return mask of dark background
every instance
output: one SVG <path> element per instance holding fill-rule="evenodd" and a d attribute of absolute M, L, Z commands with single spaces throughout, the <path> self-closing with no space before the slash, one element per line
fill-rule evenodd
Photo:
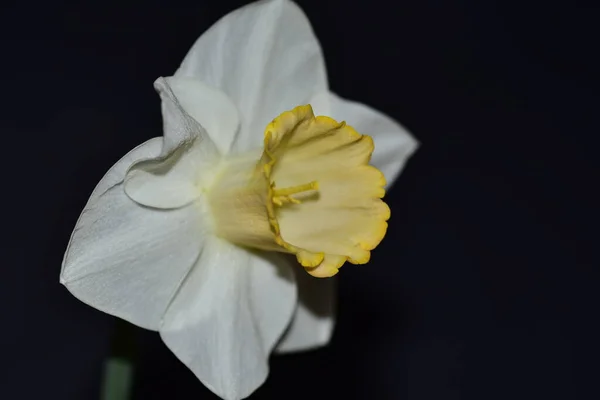
<path fill-rule="evenodd" d="M 329 348 L 298 355 L 273 357 L 270 379 L 251 399 L 309 398 L 316 399 L 600 399 L 598 304 L 598 121 L 598 7 L 595 2 L 417 1 L 375 1 L 316 0 L 300 1 L 323 45 L 332 90 L 373 106 L 400 120 L 423 144 L 387 197 L 394 213 L 389 233 L 368 267 L 346 267 L 340 274 L 339 324 Z M 97 399 L 102 362 L 108 351 L 113 319 L 77 301 L 58 282 L 61 259 L 76 219 L 93 187 L 107 169 L 132 147 L 162 132 L 158 99 L 151 84 L 158 76 L 172 74 L 195 39 L 217 19 L 244 1 L 104 1 L 91 2 L 9 2 L 3 6 L 0 19 L 3 78 L 3 218 L 3 254 L 0 298 L 2 306 L 2 366 L 0 396 L 5 399 Z M 141 364 L 135 382 L 135 399 L 214 398 L 161 344 L 157 334 L 139 330 Z"/>

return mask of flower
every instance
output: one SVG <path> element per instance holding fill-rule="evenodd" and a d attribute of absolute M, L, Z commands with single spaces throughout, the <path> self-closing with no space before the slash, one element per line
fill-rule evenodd
<path fill-rule="evenodd" d="M 315 278 L 333 276 L 344 262 L 364 263 L 385 233 L 389 211 L 382 199 L 385 184 L 394 180 L 417 143 L 397 122 L 364 105 L 344 100 L 329 92 L 321 49 L 303 12 L 289 0 L 272 0 L 251 4 L 226 15 L 197 40 L 172 78 L 160 78 L 154 83 L 162 101 L 164 137 L 151 139 L 129 152 L 106 173 L 91 195 L 75 227 L 62 265 L 61 282 L 81 301 L 144 328 L 159 331 L 164 343 L 210 390 L 225 399 L 241 399 L 251 394 L 268 376 L 268 356 L 275 347 L 280 351 L 300 350 L 327 344 L 333 327 L 332 281 Z M 326 316 L 316 315 L 302 300 L 311 295 L 327 310 Z M 280 253 L 293 253 L 301 265 L 290 266 Z M 309 274 L 293 272 L 304 269 Z"/>

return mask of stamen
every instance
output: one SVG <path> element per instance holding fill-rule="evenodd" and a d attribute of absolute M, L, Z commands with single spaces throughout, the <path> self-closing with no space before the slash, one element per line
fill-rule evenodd
<path fill-rule="evenodd" d="M 279 206 L 284 206 L 282 205 L 286 203 L 301 204 L 301 201 L 291 197 L 292 196 L 279 196 L 277 197 L 273 197 L 272 199 L 273 203 Z"/>
<path fill-rule="evenodd" d="M 291 195 L 313 190 L 318 190 L 318 181 L 312 181 L 312 182 L 302 185 L 295 186 L 281 189 L 275 189 L 273 183 L 272 202 L 277 205 L 281 206 L 286 203 L 300 204 L 301 201 L 290 196 Z"/>
<path fill-rule="evenodd" d="M 302 185 L 295 186 L 287 188 L 279 189 L 275 189 L 273 192 L 274 196 L 286 196 L 312 190 L 318 190 L 318 181 L 312 181 L 312 182 Z"/>

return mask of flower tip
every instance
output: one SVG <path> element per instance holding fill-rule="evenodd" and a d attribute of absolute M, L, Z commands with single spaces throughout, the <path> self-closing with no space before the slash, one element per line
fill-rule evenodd
<path fill-rule="evenodd" d="M 165 77 L 161 76 L 154 81 L 153 86 L 158 93 L 159 91 L 159 93 L 166 90 L 167 87 L 169 86 L 167 82 Z"/>

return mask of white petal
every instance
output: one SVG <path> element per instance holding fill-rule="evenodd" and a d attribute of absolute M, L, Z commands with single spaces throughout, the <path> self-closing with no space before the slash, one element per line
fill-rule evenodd
<path fill-rule="evenodd" d="M 308 102 L 313 94 L 327 90 L 326 72 L 320 46 L 305 15 L 295 3 L 285 0 L 273 0 L 253 3 L 236 10 L 222 18 L 197 40 L 185 58 L 175 76 L 194 77 L 222 90 L 232 99 L 240 112 L 241 128 L 234 144 L 234 151 L 243 151 L 262 146 L 264 129 L 268 123 L 282 112 Z"/>
<path fill-rule="evenodd" d="M 161 106 L 163 121 L 164 144 L 161 155 L 165 155 L 169 154 L 184 144 L 197 139 L 207 142 L 204 146 L 208 156 L 217 151 L 215 146 L 203 127 L 192 117 L 187 113 L 169 84 L 170 78 L 160 78 L 155 81 L 154 86 L 158 92 L 162 101 Z"/>
<path fill-rule="evenodd" d="M 286 264 L 276 264 L 214 237 L 204 248 L 197 264 L 191 271 L 166 313 L 160 331 L 162 339 L 181 361 L 188 366 L 207 387 L 222 398 L 230 400 L 245 398 L 263 383 L 268 373 L 268 356 L 275 342 L 280 336 L 289 322 L 296 302 L 296 290 L 292 272 Z"/>
<path fill-rule="evenodd" d="M 164 137 L 163 146 L 160 156 L 150 160 L 143 160 L 131 166 L 125 181 L 125 190 L 128 196 L 137 203 L 150 207 L 166 209 L 182 207 L 189 204 L 198 198 L 201 192 L 198 186 L 202 181 L 205 174 L 210 174 L 211 170 L 218 162 L 220 155 L 215 145 L 202 126 L 185 111 L 166 79 L 160 78 L 155 83 L 155 87 L 159 91 L 162 101 L 162 110 L 164 125 Z M 207 92 L 199 90 L 198 97 L 206 96 Z M 190 103 L 189 96 L 184 91 L 186 102 Z M 203 98 L 201 102 L 209 102 L 209 99 Z"/>
<path fill-rule="evenodd" d="M 155 138 L 134 149 L 113 166 L 100 182 L 92 194 L 76 225 L 64 258 L 61 274 L 61 281 L 71 293 L 82 301 L 102 311 L 120 317 L 144 328 L 157 330 L 160 320 L 182 279 L 198 257 L 203 239 L 202 225 L 193 207 L 170 211 L 148 209 L 133 202 L 124 192 L 122 183 L 127 169 L 136 161 L 158 156 L 162 146 L 162 138 Z"/>
<path fill-rule="evenodd" d="M 398 176 L 410 156 L 415 152 L 419 145 L 415 138 L 401 125 L 388 116 L 366 105 L 344 99 L 332 93 L 322 93 L 314 96 L 310 101 L 316 115 L 327 115 L 339 121 L 345 121 L 360 133 L 371 136 L 374 141 L 375 149 L 370 162 L 383 172 L 387 182 L 387 187 L 391 186 Z"/>
<path fill-rule="evenodd" d="M 335 323 L 335 301 L 337 293 L 337 278 L 323 279 L 316 278 L 306 273 L 302 268 L 297 268 L 296 275 L 296 280 L 298 288 L 298 305 L 290 324 L 276 348 L 277 353 L 295 352 L 313 349 L 327 344 L 331 337 Z"/>
<path fill-rule="evenodd" d="M 237 110 L 234 103 L 223 91 L 209 86 L 195 78 L 183 77 L 170 77 L 166 79 L 176 97 L 183 109 L 203 127 L 217 147 L 221 154 L 227 154 L 230 148 L 239 127 L 239 118 Z"/>

